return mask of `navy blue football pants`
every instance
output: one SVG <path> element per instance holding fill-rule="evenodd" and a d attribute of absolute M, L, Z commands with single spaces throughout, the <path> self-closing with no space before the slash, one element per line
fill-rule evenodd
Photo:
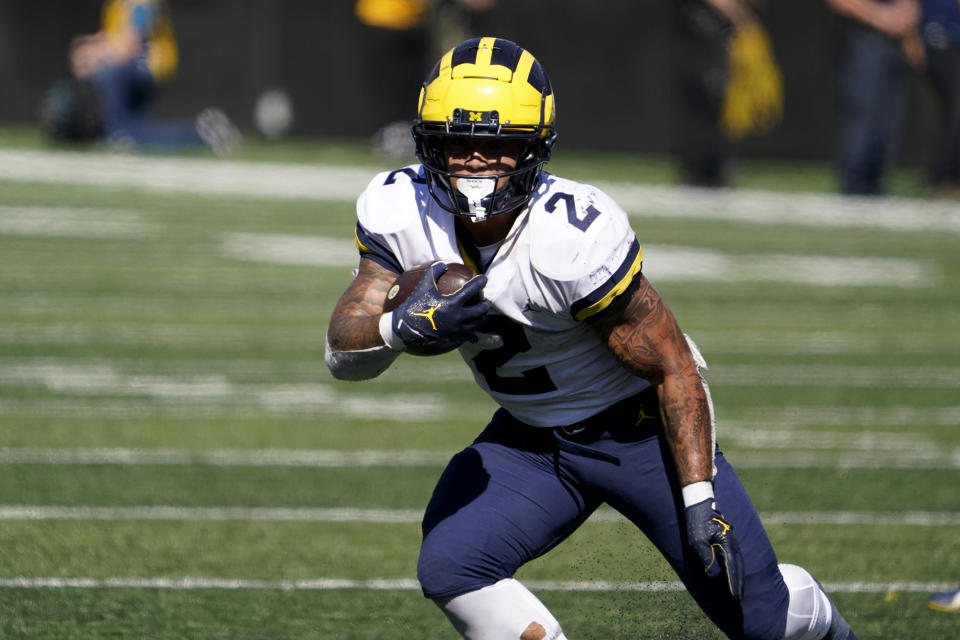
<path fill-rule="evenodd" d="M 424 594 L 433 600 L 476 590 L 512 576 L 525 563 L 540 556 L 565 539 L 602 503 L 607 503 L 634 523 L 659 549 L 709 618 L 731 638 L 782 640 L 790 596 L 778 569 L 777 560 L 757 513 L 736 474 L 718 450 L 715 489 L 718 508 L 734 527 L 745 561 L 744 599 L 739 605 L 730 597 L 725 577 L 708 578 L 698 557 L 687 544 L 683 502 L 672 459 L 663 438 L 656 393 L 652 388 L 568 429 L 537 428 L 521 423 L 501 408 L 473 445 L 454 456 L 440 478 L 425 512 L 418 575 Z"/>

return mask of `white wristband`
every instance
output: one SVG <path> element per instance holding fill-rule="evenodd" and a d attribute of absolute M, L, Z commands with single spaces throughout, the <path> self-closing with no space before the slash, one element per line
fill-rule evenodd
<path fill-rule="evenodd" d="M 707 500 L 714 500 L 714 492 L 713 483 L 709 481 L 698 481 L 682 487 L 682 494 L 685 507 L 689 507 Z"/>
<path fill-rule="evenodd" d="M 406 346 L 400 338 L 395 333 L 392 326 L 393 311 L 381 315 L 379 321 L 379 331 L 382 338 L 387 346 L 396 351 L 404 351 Z"/>

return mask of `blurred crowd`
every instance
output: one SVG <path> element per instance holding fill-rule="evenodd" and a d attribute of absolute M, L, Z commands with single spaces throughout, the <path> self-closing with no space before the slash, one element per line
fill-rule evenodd
<path fill-rule="evenodd" d="M 960 0 L 823 0 L 836 15 L 842 41 L 836 66 L 838 131 L 836 156 L 837 190 L 848 195 L 883 195 L 904 129 L 910 94 L 918 78 L 935 98 L 940 117 L 925 179 L 932 193 L 957 196 L 960 189 Z M 243 139 L 238 129 L 223 111 L 212 106 L 185 123 L 159 121 L 150 114 L 157 95 L 175 78 L 180 63 L 172 13 L 166 0 L 105 0 L 101 28 L 95 33 L 76 36 L 68 51 L 72 78 L 56 82 L 44 98 L 40 116 L 48 134 L 59 139 L 98 139 L 113 148 L 181 148 L 206 145 L 221 155 L 233 152 Z M 764 19 L 764 0 L 670 0 L 673 82 L 669 92 L 679 97 L 675 108 L 684 125 L 677 128 L 673 145 L 681 182 L 698 187 L 730 186 L 739 141 L 777 128 L 783 116 L 784 81 Z M 455 43 L 475 35 L 477 17 L 496 9 L 496 0 L 354 0 L 354 12 L 360 36 L 360 65 L 366 94 L 356 109 L 364 112 L 374 150 L 394 158 L 411 157 L 409 87 L 419 85 L 429 64 Z M 261 105 L 265 122 L 260 131 L 287 132 L 292 117 L 287 97 L 279 92 Z"/>
<path fill-rule="evenodd" d="M 58 139 L 101 139 L 110 149 L 179 149 L 207 145 L 217 154 L 231 154 L 240 144 L 242 137 L 239 130 L 221 109 L 211 107 L 203 110 L 193 121 L 177 122 L 160 121 L 150 116 L 150 109 L 162 87 L 176 76 L 179 63 L 179 51 L 170 8 L 164 0 L 107 0 L 102 4 L 100 29 L 93 33 L 78 35 L 71 41 L 68 54 L 71 77 L 56 83 L 46 95 L 41 106 L 41 121 L 51 136 Z"/>
<path fill-rule="evenodd" d="M 911 70 L 924 76 L 934 91 L 941 117 L 940 134 L 934 149 L 927 179 L 931 190 L 945 194 L 956 193 L 960 186 L 960 26 L 960 4 L 955 0 L 826 0 L 843 19 L 843 44 L 838 69 L 841 122 L 842 127 L 838 162 L 841 192 L 849 194 L 872 195 L 884 193 L 888 170 L 894 159 L 903 129 L 905 105 L 910 88 Z"/>
<path fill-rule="evenodd" d="M 956 0 L 825 0 L 840 18 L 843 41 L 837 67 L 840 127 L 837 155 L 838 191 L 850 195 L 884 195 L 887 176 L 894 161 L 903 127 L 912 71 L 926 78 L 934 90 L 941 116 L 940 130 L 927 175 L 928 186 L 937 194 L 960 194 L 960 3 Z M 750 135 L 767 131 L 780 122 L 783 110 L 783 80 L 763 18 L 763 0 L 672 0 L 677 90 L 684 124 L 674 145 L 682 182 L 695 186 L 720 187 L 731 184 L 731 167 L 736 142 Z M 495 0 L 356 0 L 356 16 L 364 28 L 365 76 L 372 122 L 379 124 L 374 134 L 374 147 L 389 156 L 404 157 L 411 150 L 408 103 L 396 99 L 418 82 L 430 60 L 470 34 L 470 16 L 492 9 Z M 391 60 L 389 71 L 381 62 Z"/>

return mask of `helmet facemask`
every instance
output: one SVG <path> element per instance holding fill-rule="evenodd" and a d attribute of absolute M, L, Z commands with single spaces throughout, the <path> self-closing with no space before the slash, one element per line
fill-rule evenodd
<path fill-rule="evenodd" d="M 556 135 L 552 127 L 512 126 L 499 124 L 495 110 L 489 116 L 489 123 L 459 124 L 461 109 L 456 109 L 452 119 L 446 122 L 418 122 L 413 128 L 417 155 L 424 167 L 428 186 L 436 202 L 447 211 L 474 221 L 478 221 L 517 209 L 529 201 L 536 187 L 543 165 L 548 161 Z M 493 140 L 518 143 L 517 165 L 513 170 L 484 175 L 451 172 L 447 164 L 447 141 L 459 140 L 468 145 L 472 141 L 480 142 Z"/>

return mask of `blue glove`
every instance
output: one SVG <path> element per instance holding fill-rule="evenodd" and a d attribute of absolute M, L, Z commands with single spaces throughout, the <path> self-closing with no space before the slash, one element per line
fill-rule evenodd
<path fill-rule="evenodd" d="M 492 306 L 482 298 L 482 291 L 487 281 L 486 275 L 479 275 L 472 278 L 457 291 L 448 295 L 441 294 L 435 281 L 448 269 L 444 262 L 435 262 L 424 273 L 414 290 L 392 313 L 391 326 L 394 335 L 409 347 L 452 345 L 458 346 L 466 341 L 477 342 L 476 332 Z"/>
<path fill-rule="evenodd" d="M 685 508 L 685 513 L 688 541 L 699 557 L 708 576 L 715 578 L 725 572 L 731 596 L 738 601 L 743 597 L 743 561 L 738 542 L 733 532 L 732 527 L 716 509 L 714 499 L 708 499 Z"/>

